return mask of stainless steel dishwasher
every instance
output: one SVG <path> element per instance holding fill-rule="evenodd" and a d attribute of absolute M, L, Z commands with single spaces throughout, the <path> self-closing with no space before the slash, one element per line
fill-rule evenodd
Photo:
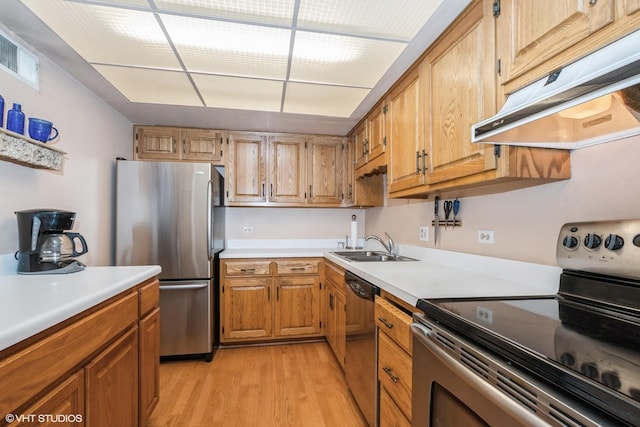
<path fill-rule="evenodd" d="M 345 281 L 348 286 L 346 293 L 346 337 L 345 374 L 348 385 L 360 409 L 368 423 L 372 427 L 377 425 L 377 369 L 376 365 L 377 359 L 377 348 L 376 329 L 374 313 L 375 296 L 380 294 L 379 288 L 348 271 L 345 274 Z"/>

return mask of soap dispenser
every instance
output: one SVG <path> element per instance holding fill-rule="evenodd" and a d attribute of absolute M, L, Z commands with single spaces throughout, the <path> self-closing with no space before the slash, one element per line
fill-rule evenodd
<path fill-rule="evenodd" d="M 24 130 L 25 116 L 21 109 L 21 104 L 14 103 L 12 109 L 7 112 L 7 129 L 13 132 L 24 135 Z"/>

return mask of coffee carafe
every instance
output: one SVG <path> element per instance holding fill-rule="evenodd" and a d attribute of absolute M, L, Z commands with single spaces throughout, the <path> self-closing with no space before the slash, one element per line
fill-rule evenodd
<path fill-rule="evenodd" d="M 16 255 L 18 262 L 18 274 L 49 274 L 68 273 L 83 270 L 86 266 L 73 258 L 87 253 L 88 249 L 87 244 L 83 236 L 78 233 L 65 231 L 72 229 L 76 213 L 59 210 L 35 209 L 16 212 L 18 222 L 19 242 L 19 249 Z M 81 246 L 81 250 L 76 250 L 76 242 Z"/>

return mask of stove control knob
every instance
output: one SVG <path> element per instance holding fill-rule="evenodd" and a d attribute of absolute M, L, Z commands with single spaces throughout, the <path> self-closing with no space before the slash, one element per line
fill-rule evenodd
<path fill-rule="evenodd" d="M 639 235 L 634 236 L 633 240 L 633 244 L 637 247 L 640 247 L 640 234 L 637 234 Z"/>
<path fill-rule="evenodd" d="M 592 233 L 590 233 L 585 236 L 584 241 L 584 246 L 589 249 L 595 250 L 596 249 L 601 245 L 602 241 L 601 237 L 596 234 Z"/>
<path fill-rule="evenodd" d="M 615 251 L 621 249 L 624 245 L 624 240 L 621 236 L 614 234 L 609 234 L 605 240 L 605 246 L 607 249 Z"/>
<path fill-rule="evenodd" d="M 588 363 L 586 362 L 582 364 L 580 369 L 581 373 L 589 378 L 598 380 L 599 376 L 599 372 L 597 366 L 593 363 Z"/>
<path fill-rule="evenodd" d="M 564 248 L 570 250 L 574 250 L 578 247 L 579 243 L 579 241 L 577 237 L 568 235 L 563 239 L 563 243 L 562 243 Z"/>
<path fill-rule="evenodd" d="M 606 372 L 602 374 L 602 383 L 608 387 L 617 390 L 618 390 L 622 387 L 621 381 L 617 373 L 615 372 Z"/>
<path fill-rule="evenodd" d="M 561 354 L 560 359 L 561 363 L 566 366 L 570 367 L 574 366 L 576 361 L 574 356 L 570 353 L 569 352 L 565 352 Z"/>

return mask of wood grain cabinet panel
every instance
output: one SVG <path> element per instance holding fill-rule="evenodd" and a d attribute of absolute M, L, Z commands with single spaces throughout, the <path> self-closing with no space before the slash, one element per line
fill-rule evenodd
<path fill-rule="evenodd" d="M 413 339 L 410 327 L 413 318 L 385 300 L 377 295 L 375 307 L 375 321 L 378 328 L 396 342 L 405 351 L 412 356 L 412 345 Z"/>
<path fill-rule="evenodd" d="M 134 129 L 134 154 L 137 159 L 174 160 L 180 159 L 180 131 L 178 128 L 164 127 L 154 127 L 136 126 Z"/>
<path fill-rule="evenodd" d="M 221 131 L 206 129 L 185 129 L 182 135 L 182 160 L 193 161 L 205 161 L 219 165 L 223 165 L 223 144 L 226 136 Z"/>
<path fill-rule="evenodd" d="M 407 418 L 411 418 L 412 386 L 412 358 L 386 334 L 380 333 L 378 337 L 379 341 L 378 360 L 378 378 L 381 385 L 389 394 L 393 400 Z"/>
<path fill-rule="evenodd" d="M 221 339 L 223 343 L 279 340 L 303 337 L 315 337 L 323 335 L 320 312 L 320 258 L 283 258 L 274 260 L 256 259 L 226 259 L 221 261 L 222 281 L 221 312 Z"/>
<path fill-rule="evenodd" d="M 158 403 L 160 398 L 159 381 L 160 339 L 160 310 L 157 306 L 139 322 L 139 412 L 139 426 L 145 426 Z"/>
<path fill-rule="evenodd" d="M 266 187 L 267 159 L 267 147 L 266 136 L 253 133 L 231 133 L 229 137 L 229 145 L 226 172 L 227 201 L 231 205 L 237 205 L 241 206 L 248 203 L 265 203 L 267 199 Z"/>
<path fill-rule="evenodd" d="M 269 143 L 270 167 L 271 168 L 268 198 L 270 202 L 295 203 L 305 203 L 307 196 L 305 183 L 306 181 L 306 153 L 305 140 L 303 137 L 281 135 L 277 136 L 270 136 L 268 139 Z"/>
<path fill-rule="evenodd" d="M 86 425 L 94 427 L 135 426 L 139 422 L 138 415 L 138 375 L 131 375 L 138 370 L 138 329 L 137 325 L 120 338 L 89 363 L 85 368 L 86 384 Z"/>
<path fill-rule="evenodd" d="M 379 427 L 411 427 L 411 423 L 406 416 L 391 397 L 385 388 L 381 386 L 380 391 L 380 399 L 379 416 L 380 420 Z"/>
<path fill-rule="evenodd" d="M 346 342 L 347 323 L 346 312 L 346 301 L 344 275 L 345 271 L 344 269 L 328 261 L 324 261 L 324 278 L 326 297 L 325 301 L 327 305 L 326 310 L 326 318 L 325 322 L 326 338 L 335 356 L 343 370 L 345 366 Z"/>
<path fill-rule="evenodd" d="M 157 126 L 134 126 L 134 158 L 138 160 L 190 161 L 197 161 L 208 162 L 218 165 L 224 165 L 223 147 L 226 136 L 224 132 L 210 129 L 199 129 Z"/>
<path fill-rule="evenodd" d="M 343 176 L 343 158 L 345 147 L 345 142 L 344 138 L 327 137 L 312 137 L 307 140 L 306 149 L 307 151 L 306 156 L 307 168 L 306 190 L 308 194 L 307 202 L 311 204 L 332 205 L 338 206 L 343 202 L 344 196 L 342 184 Z"/>

